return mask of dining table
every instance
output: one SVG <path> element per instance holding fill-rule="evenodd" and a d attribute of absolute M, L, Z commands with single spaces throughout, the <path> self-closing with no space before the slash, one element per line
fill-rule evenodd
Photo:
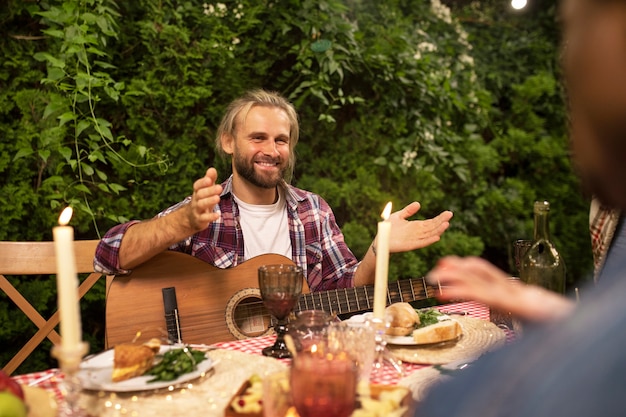
<path fill-rule="evenodd" d="M 274 343 L 274 334 L 260 337 L 222 342 L 208 346 L 206 354 L 211 360 L 212 367 L 201 376 L 186 383 L 157 389 L 123 392 L 83 389 L 80 394 L 79 403 L 89 416 L 119 417 L 124 416 L 153 417 L 178 415 L 223 417 L 232 398 L 253 375 L 264 376 L 289 369 L 290 359 L 276 359 L 262 355 L 262 349 Z M 403 386 L 409 389 L 414 401 L 420 401 L 433 383 L 449 377 L 449 373 L 442 373 L 434 361 L 419 363 L 406 356 L 406 349 L 388 349 L 397 356 L 401 365 L 400 371 L 386 360 L 370 374 L 370 384 L 390 386 Z M 458 359 L 472 360 L 489 350 L 493 350 L 514 339 L 515 335 L 512 329 L 499 327 L 490 321 L 490 312 L 487 306 L 474 302 L 460 302 L 435 307 L 444 313 L 470 318 L 481 325 L 481 334 L 487 334 L 476 343 L 485 345 L 484 349 L 480 346 L 470 352 L 461 353 Z M 64 373 L 57 367 L 27 374 L 12 376 L 16 381 L 24 386 L 36 387 L 47 392 L 51 399 L 61 405 L 64 400 Z M 451 359 L 443 357 L 445 362 Z"/>

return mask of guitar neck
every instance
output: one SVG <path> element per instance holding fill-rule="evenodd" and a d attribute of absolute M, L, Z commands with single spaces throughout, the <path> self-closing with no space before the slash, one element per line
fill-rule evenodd
<path fill-rule="evenodd" d="M 374 289 L 374 285 L 367 285 L 359 287 L 323 291 L 301 295 L 298 304 L 295 308 L 295 312 L 314 309 L 323 310 L 330 313 L 341 314 L 352 313 L 369 310 L 373 309 Z M 398 302 L 408 302 L 428 299 L 433 296 L 435 288 L 427 284 L 424 278 L 398 280 L 388 285 L 387 300 L 387 305 Z"/>

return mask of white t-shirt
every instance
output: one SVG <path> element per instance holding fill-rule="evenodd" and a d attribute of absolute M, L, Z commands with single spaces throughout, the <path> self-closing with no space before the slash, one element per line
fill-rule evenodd
<path fill-rule="evenodd" d="M 240 216 L 240 223 L 242 230 L 244 241 L 244 255 L 247 260 L 259 255 L 273 253 L 282 255 L 292 259 L 292 251 L 286 206 L 286 201 L 282 191 L 279 187 L 279 197 L 276 203 L 269 205 L 255 205 L 246 203 L 234 196 L 235 202 L 238 204 Z"/>

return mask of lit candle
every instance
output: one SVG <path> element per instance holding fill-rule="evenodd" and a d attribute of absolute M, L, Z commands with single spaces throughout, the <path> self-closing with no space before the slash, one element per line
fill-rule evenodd
<path fill-rule="evenodd" d="M 69 351 L 79 349 L 81 341 L 81 326 L 78 291 L 78 279 L 76 271 L 76 266 L 74 250 L 74 233 L 73 228 L 67 225 L 71 218 L 73 212 L 70 206 L 64 209 L 59 218 L 59 226 L 53 228 L 53 234 L 57 271 L 57 291 L 58 307 L 60 315 L 60 328 L 61 332 L 62 348 Z"/>
<path fill-rule="evenodd" d="M 378 227 L 376 241 L 376 262 L 375 275 L 374 298 L 374 308 L 373 310 L 374 318 L 384 320 L 384 314 L 386 305 L 388 281 L 389 247 L 391 224 L 388 220 L 390 216 L 392 207 L 392 203 L 388 202 L 381 216 L 384 220 L 378 223 Z"/>

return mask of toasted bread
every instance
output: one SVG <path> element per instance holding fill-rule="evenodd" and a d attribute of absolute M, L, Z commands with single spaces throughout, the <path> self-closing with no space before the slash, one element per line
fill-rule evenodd
<path fill-rule="evenodd" d="M 417 344 L 427 344 L 443 342 L 453 340 L 459 337 L 462 333 L 462 329 L 458 322 L 454 320 L 444 320 L 437 323 L 421 328 L 416 329 L 412 333 L 412 337 Z"/>
<path fill-rule="evenodd" d="M 155 343 L 153 340 L 141 345 L 131 344 L 119 344 L 114 347 L 114 363 L 112 375 L 112 382 L 118 382 L 123 381 L 134 377 L 143 375 L 152 367 L 154 358 L 160 347 L 160 342 Z"/>
<path fill-rule="evenodd" d="M 411 334 L 416 325 L 420 323 L 419 313 L 408 303 L 404 302 L 400 302 L 389 305 L 386 309 L 386 314 L 391 315 L 390 326 L 386 331 L 386 334 L 394 336 L 405 336 Z"/>

